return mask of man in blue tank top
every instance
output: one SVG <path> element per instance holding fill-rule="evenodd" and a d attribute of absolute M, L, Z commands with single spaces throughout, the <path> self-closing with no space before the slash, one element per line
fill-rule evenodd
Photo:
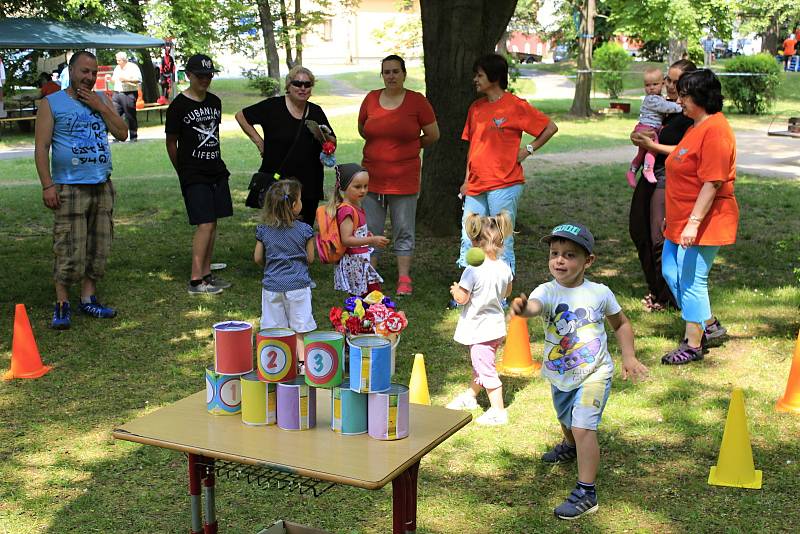
<path fill-rule="evenodd" d="M 35 163 L 43 191 L 43 202 L 54 214 L 53 249 L 55 258 L 54 279 L 57 298 L 51 327 L 58 329 L 70 328 L 69 286 L 81 282 L 79 311 L 96 318 L 112 318 L 117 311 L 99 303 L 95 295 L 97 282 L 103 275 L 113 236 L 112 218 L 115 192 L 110 177 L 112 168 L 108 137 L 109 131 L 117 140 L 124 141 L 128 134 L 127 126 L 104 95 L 93 91 L 98 70 L 96 57 L 86 50 L 73 54 L 68 66 L 70 83 L 67 88 L 47 96 L 38 108 L 35 133 Z"/>

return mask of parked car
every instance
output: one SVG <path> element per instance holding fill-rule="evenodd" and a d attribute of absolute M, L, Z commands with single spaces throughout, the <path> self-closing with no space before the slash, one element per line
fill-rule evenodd
<path fill-rule="evenodd" d="M 516 57 L 517 61 L 521 63 L 525 63 L 529 64 L 539 62 L 540 64 L 542 60 L 542 56 L 538 54 L 534 54 L 519 52 L 514 52 L 514 56 Z"/>
<path fill-rule="evenodd" d="M 568 47 L 565 45 L 557 45 L 553 51 L 553 60 L 555 63 L 569 59 L 568 51 Z"/>

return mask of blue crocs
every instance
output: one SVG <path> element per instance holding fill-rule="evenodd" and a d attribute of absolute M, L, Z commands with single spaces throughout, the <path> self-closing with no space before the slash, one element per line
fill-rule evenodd
<path fill-rule="evenodd" d="M 69 329 L 71 325 L 71 313 L 69 301 L 63 302 L 56 302 L 54 309 L 52 322 L 51 324 L 51 328 L 61 330 Z"/>
<path fill-rule="evenodd" d="M 116 310 L 112 308 L 104 306 L 98 302 L 96 296 L 92 295 L 89 303 L 85 303 L 81 302 L 79 308 L 82 313 L 97 318 L 112 318 L 116 316 Z"/>
<path fill-rule="evenodd" d="M 596 492 L 588 492 L 580 487 L 576 487 L 561 505 L 554 509 L 554 515 L 560 519 L 571 520 L 577 519 L 585 514 L 590 514 L 596 512 L 599 507 Z"/>

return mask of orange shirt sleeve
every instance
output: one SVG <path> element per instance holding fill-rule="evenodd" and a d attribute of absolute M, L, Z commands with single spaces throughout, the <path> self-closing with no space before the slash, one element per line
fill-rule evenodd
<path fill-rule="evenodd" d="M 701 182 L 730 181 L 735 178 L 735 141 L 728 132 L 717 129 L 707 132 L 702 144 L 702 149 L 699 153 L 699 158 L 697 170 L 697 175 Z"/>
<path fill-rule="evenodd" d="M 470 105 L 468 110 L 467 117 L 464 128 L 462 132 L 461 139 L 466 141 L 470 141 L 471 137 L 471 124 L 474 113 L 475 103 Z"/>
<path fill-rule="evenodd" d="M 423 94 L 416 93 L 417 97 L 415 101 L 418 109 L 419 123 L 420 127 L 426 126 L 435 122 L 436 118 L 433 108 L 428 99 Z"/>
<path fill-rule="evenodd" d="M 550 121 L 550 118 L 533 106 L 523 101 L 521 103 L 523 121 L 520 129 L 537 138 L 542 132 Z"/>

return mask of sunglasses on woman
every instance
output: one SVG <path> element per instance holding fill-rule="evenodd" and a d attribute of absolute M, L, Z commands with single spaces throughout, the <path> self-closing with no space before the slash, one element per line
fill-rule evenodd
<path fill-rule="evenodd" d="M 313 82 L 309 81 L 292 80 L 291 82 L 290 82 L 292 86 L 299 88 L 312 88 L 313 86 Z"/>

